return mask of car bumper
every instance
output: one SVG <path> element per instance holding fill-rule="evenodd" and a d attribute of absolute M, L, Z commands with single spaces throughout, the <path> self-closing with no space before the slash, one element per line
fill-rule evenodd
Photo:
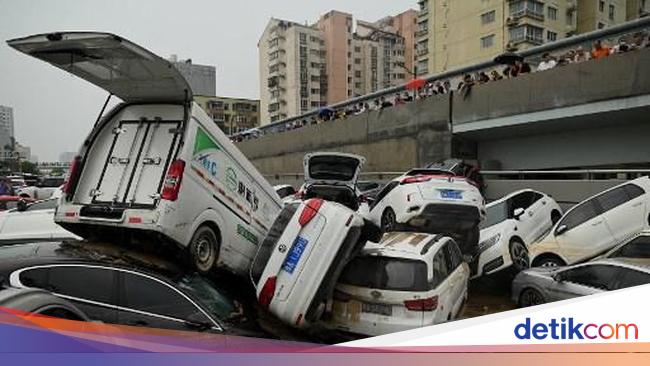
<path fill-rule="evenodd" d="M 414 205 L 411 206 L 397 218 L 398 223 L 403 224 L 413 224 L 414 219 L 422 219 L 426 220 L 426 226 L 435 231 L 442 232 L 450 231 L 455 232 L 468 230 L 479 224 L 482 217 L 478 207 L 470 205 L 465 205 L 449 203 L 432 203 L 421 207 L 417 210 L 411 210 Z"/>

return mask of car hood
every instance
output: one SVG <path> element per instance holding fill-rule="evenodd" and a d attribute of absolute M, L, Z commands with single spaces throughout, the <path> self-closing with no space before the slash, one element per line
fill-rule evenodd
<path fill-rule="evenodd" d="M 7 41 L 9 46 L 21 52 L 41 60 L 87 81 L 103 89 L 127 102 L 157 102 L 180 103 L 192 100 L 192 91 L 186 80 L 172 64 L 151 52 L 119 36 L 110 33 L 88 32 L 55 32 L 24 37 Z"/>
<path fill-rule="evenodd" d="M 359 155 L 339 153 L 312 153 L 305 155 L 303 162 L 305 181 L 306 185 L 316 184 L 337 185 L 346 185 L 354 189 L 361 169 L 365 162 L 365 158 Z"/>
<path fill-rule="evenodd" d="M 480 237 L 479 241 L 483 241 L 503 232 L 507 229 L 510 224 L 507 219 L 497 224 L 480 230 Z"/>

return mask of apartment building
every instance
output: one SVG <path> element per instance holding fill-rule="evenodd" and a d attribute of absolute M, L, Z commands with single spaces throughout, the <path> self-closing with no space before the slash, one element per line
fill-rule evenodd
<path fill-rule="evenodd" d="M 258 43 L 260 86 L 260 115 L 262 124 L 274 122 L 357 96 L 388 87 L 404 83 L 414 64 L 414 32 L 416 12 L 412 10 L 374 22 L 354 21 L 352 14 L 334 11 L 323 14 L 315 24 L 311 25 L 271 18 Z"/>
<path fill-rule="evenodd" d="M 583 33 L 603 28 L 627 21 L 627 14 L 628 2 L 635 2 L 628 0 L 578 0 L 578 22 L 577 29 L 578 33 Z"/>
<path fill-rule="evenodd" d="M 260 92 L 260 117 L 263 125 L 269 123 L 300 114 L 327 104 L 328 82 L 326 69 L 326 45 L 321 32 L 317 26 L 302 25 L 297 23 L 278 19 L 271 19 L 258 43 L 259 57 Z"/>
<path fill-rule="evenodd" d="M 251 99 L 215 96 L 195 96 L 195 100 L 213 120 L 222 131 L 229 135 L 253 128 L 258 127 L 260 123 L 260 101 Z"/>
<path fill-rule="evenodd" d="M 632 20 L 647 16 L 650 16 L 650 0 L 627 0 L 626 13 L 626 20 Z"/>
<path fill-rule="evenodd" d="M 528 0 L 488 0 L 464 1 L 442 0 L 422 0 L 418 2 L 420 9 L 417 20 L 416 41 L 416 55 L 419 75 L 434 74 L 490 59 L 508 50 L 515 51 L 554 41 L 576 33 L 578 0 L 558 0 L 550 1 Z"/>
<path fill-rule="evenodd" d="M 177 55 L 171 55 L 168 59 L 187 81 L 195 95 L 216 95 L 216 66 L 195 64 L 191 59 L 181 60 L 178 59 Z"/>

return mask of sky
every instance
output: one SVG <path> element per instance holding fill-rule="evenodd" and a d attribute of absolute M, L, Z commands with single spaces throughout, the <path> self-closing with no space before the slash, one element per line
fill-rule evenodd
<path fill-rule="evenodd" d="M 14 109 L 15 133 L 17 141 L 30 147 L 40 161 L 57 161 L 60 153 L 66 151 L 77 151 L 90 130 L 107 96 L 105 91 L 50 65 L 16 51 L 6 45 L 7 40 L 34 34 L 58 31 L 99 31 L 115 33 L 165 58 L 174 53 L 181 59 L 191 58 L 194 63 L 212 65 L 217 67 L 217 94 L 224 96 L 259 98 L 257 43 L 269 19 L 273 17 L 300 22 L 314 23 L 320 15 L 334 9 L 350 13 L 358 19 L 373 21 L 388 15 L 394 15 L 410 8 L 417 9 L 417 0 L 257 0 L 253 1 L 163 0 L 113 0 L 109 1 L 81 0 L 0 0 L 0 105 L 8 105 Z"/>

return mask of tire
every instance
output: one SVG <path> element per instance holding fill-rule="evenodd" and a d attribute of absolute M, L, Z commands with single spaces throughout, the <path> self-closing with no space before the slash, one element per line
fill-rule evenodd
<path fill-rule="evenodd" d="M 563 260 L 555 256 L 549 255 L 545 255 L 535 260 L 534 266 L 537 267 L 556 267 L 565 266 L 566 264 Z"/>
<path fill-rule="evenodd" d="M 201 274 L 207 274 L 216 265 L 219 255 L 220 243 L 217 235 L 214 230 L 207 226 L 201 226 L 196 231 L 192 237 L 189 247 L 190 259 L 193 267 Z"/>
<path fill-rule="evenodd" d="M 553 210 L 551 214 L 551 221 L 553 226 L 561 219 L 562 215 L 557 210 Z"/>
<path fill-rule="evenodd" d="M 530 267 L 530 262 L 527 247 L 520 241 L 514 238 L 510 243 L 509 250 L 511 258 L 513 264 L 512 265 L 516 272 L 519 272 L 526 269 Z"/>
<path fill-rule="evenodd" d="M 528 307 L 542 304 L 546 302 L 542 294 L 538 291 L 532 288 L 528 288 L 521 293 L 519 297 L 519 307 Z"/>
<path fill-rule="evenodd" d="M 391 208 L 386 208 L 382 215 L 381 222 L 381 229 L 384 233 L 393 231 L 396 227 L 396 216 L 394 212 Z"/>

